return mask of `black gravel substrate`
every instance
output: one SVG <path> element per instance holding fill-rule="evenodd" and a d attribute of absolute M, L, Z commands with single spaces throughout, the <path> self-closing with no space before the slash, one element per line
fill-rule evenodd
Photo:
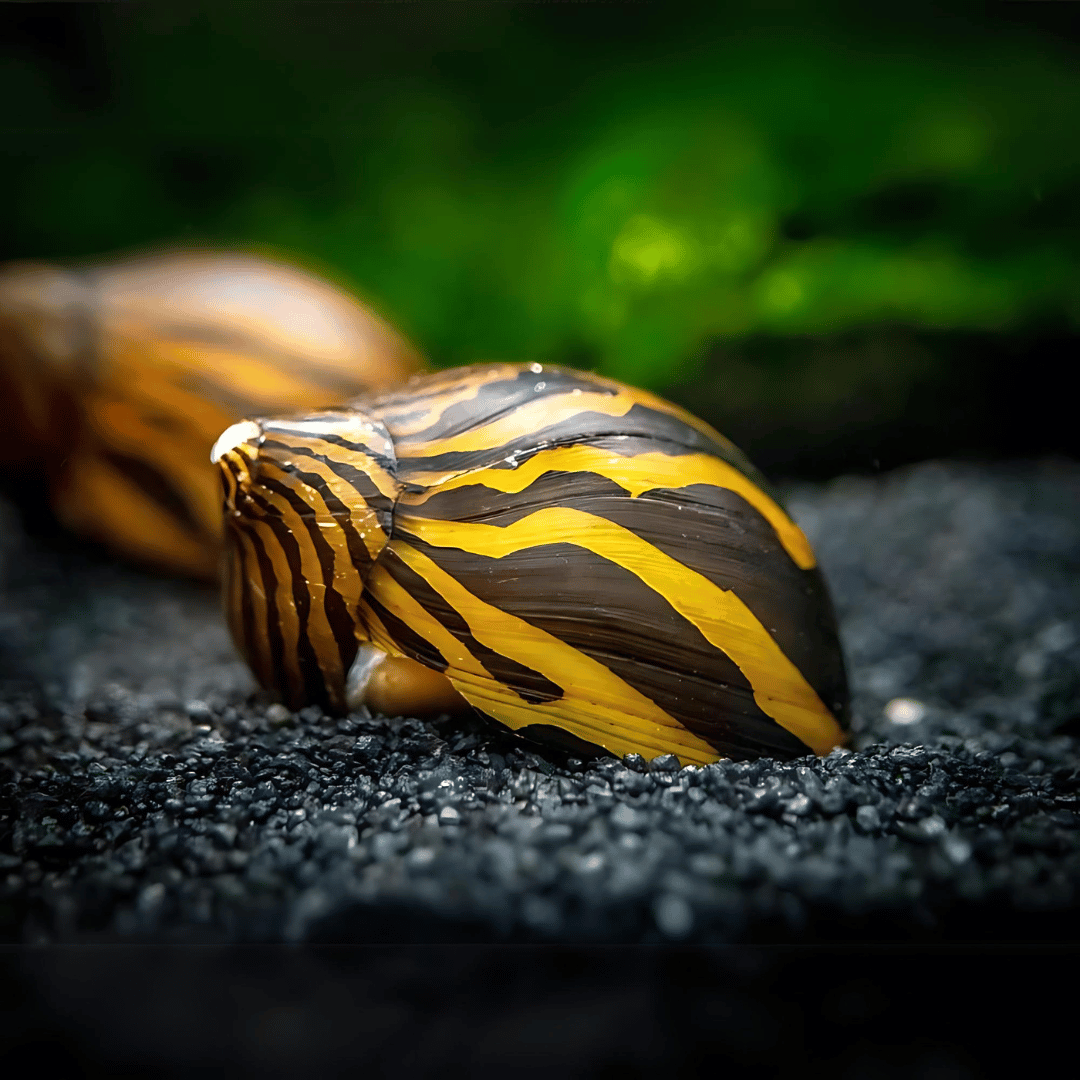
<path fill-rule="evenodd" d="M 260 698 L 230 645 L 212 593 L 117 565 L 61 535 L 26 532 L 12 506 L 0 502 L 0 1057 L 8 1071 L 110 1076 L 217 1074 L 475 1076 L 497 1069 L 536 1078 L 689 1075 L 968 1078 L 1030 1071 L 1070 1047 L 1080 860 L 1080 465 L 1062 461 L 989 467 L 933 463 L 885 476 L 791 489 L 791 506 L 816 546 L 836 597 L 855 694 L 853 750 L 784 764 L 768 761 L 680 770 L 674 761 L 573 761 L 536 750 L 480 723 L 293 714 Z M 664 949 L 610 945 L 662 941 Z"/>
<path fill-rule="evenodd" d="M 543 753 L 481 723 L 293 714 L 260 698 L 233 651 L 212 593 L 124 567 L 63 538 L 27 536 L 13 507 L 0 505 L 0 876 L 0 933 L 8 942 L 383 942 L 388 941 L 707 942 L 1059 939 L 1071 922 L 1080 885 L 1080 465 L 1060 461 L 995 467 L 931 463 L 874 479 L 849 478 L 790 490 L 791 507 L 819 553 L 836 599 L 854 690 L 853 750 L 786 763 L 765 760 L 680 769 L 675 759 L 578 761 Z"/>

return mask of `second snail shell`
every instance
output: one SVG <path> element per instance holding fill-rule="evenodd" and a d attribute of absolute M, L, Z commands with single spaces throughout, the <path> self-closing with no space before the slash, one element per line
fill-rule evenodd
<path fill-rule="evenodd" d="M 211 444 L 225 426 L 249 414 L 331 406 L 363 392 L 397 385 L 422 366 L 419 354 L 394 330 L 343 289 L 296 266 L 250 254 L 187 249 L 77 266 L 18 263 L 0 269 L 0 388 L 9 427 L 0 458 L 9 473 L 31 474 L 49 485 L 52 504 L 59 519 L 74 532 L 107 545 L 123 555 L 175 572 L 210 580 L 216 577 L 220 555 L 221 527 L 219 483 L 209 459 Z"/>

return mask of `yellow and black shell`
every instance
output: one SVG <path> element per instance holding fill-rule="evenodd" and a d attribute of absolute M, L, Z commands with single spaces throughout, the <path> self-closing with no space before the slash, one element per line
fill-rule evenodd
<path fill-rule="evenodd" d="M 555 731 L 616 754 L 675 755 L 685 764 L 739 757 L 821 754 L 844 742 L 849 696 L 833 609 L 810 545 L 746 457 L 706 423 L 651 394 L 597 376 L 551 366 L 492 364 L 415 377 L 402 389 L 358 399 L 349 409 L 240 423 L 224 433 L 213 451 L 225 485 L 227 545 L 226 609 L 235 639 L 260 681 L 296 709 L 311 702 L 338 712 L 371 700 L 369 677 L 384 655 L 427 672 L 480 712 L 523 734 Z"/>
<path fill-rule="evenodd" d="M 0 387 L 8 430 L 0 458 L 7 474 L 46 474 L 54 510 L 66 527 L 137 559 L 198 577 L 215 578 L 220 555 L 221 523 L 219 481 L 207 458 L 213 441 L 225 426 L 249 414 L 332 406 L 364 392 L 399 384 L 421 366 L 418 355 L 399 335 L 345 291 L 302 269 L 253 255 L 205 250 L 158 253 L 76 268 L 19 262 L 0 269 Z"/>

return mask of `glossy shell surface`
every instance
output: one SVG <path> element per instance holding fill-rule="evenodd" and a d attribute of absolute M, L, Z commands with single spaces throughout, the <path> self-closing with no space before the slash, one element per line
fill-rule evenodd
<path fill-rule="evenodd" d="M 833 610 L 809 543 L 746 457 L 707 424 L 653 395 L 597 376 L 551 366 L 495 364 L 416 377 L 401 390 L 360 398 L 348 409 L 236 425 L 216 450 L 225 486 L 229 560 L 225 602 L 235 638 L 259 678 L 294 708 L 310 702 L 340 711 L 348 706 L 346 684 L 359 647 L 374 647 L 441 673 L 474 709 L 527 734 L 558 733 L 617 754 L 675 754 L 685 763 L 703 763 L 721 757 L 788 756 L 825 752 L 844 741 L 849 696 Z"/>

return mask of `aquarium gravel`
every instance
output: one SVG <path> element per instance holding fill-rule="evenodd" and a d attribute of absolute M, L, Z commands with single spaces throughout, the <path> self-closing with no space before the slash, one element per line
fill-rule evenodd
<path fill-rule="evenodd" d="M 477 719 L 333 718 L 312 707 L 295 714 L 261 695 L 234 652 L 212 591 L 119 565 L 66 537 L 27 529 L 13 504 L 0 504 L 0 933 L 7 942 L 567 942 L 571 943 L 1042 939 L 1070 920 L 1080 880 L 1080 465 L 1048 461 L 1011 464 L 929 463 L 888 474 L 786 488 L 789 505 L 817 551 L 836 601 L 854 694 L 851 748 L 788 762 L 762 760 L 680 768 L 675 757 L 579 760 L 538 748 Z"/>

